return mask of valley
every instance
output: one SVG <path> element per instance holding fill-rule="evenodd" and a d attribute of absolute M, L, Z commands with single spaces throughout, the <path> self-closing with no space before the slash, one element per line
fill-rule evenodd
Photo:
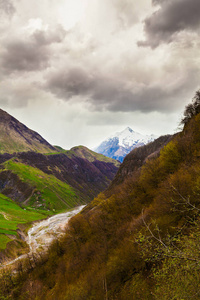
<path fill-rule="evenodd" d="M 200 0 L 153 0 L 149 1 L 113 0 L 63 0 L 59 1 L 49 0 L 0 0 L 0 300 L 200 300 L 200 82 L 200 51 Z"/>
<path fill-rule="evenodd" d="M 199 129 L 200 125 L 200 91 L 196 96 L 192 112 L 186 108 L 185 114 L 182 120 L 184 130 L 174 135 L 162 136 L 154 141 L 139 148 L 133 149 L 124 160 L 113 180 L 106 190 L 100 193 L 79 213 L 69 219 L 65 232 L 59 239 L 54 240 L 48 250 L 36 259 L 28 259 L 24 266 L 19 264 L 16 268 L 15 282 L 9 272 L 2 275 L 0 282 L 0 291 L 3 296 L 8 295 L 8 299 L 25 300 L 28 294 L 28 299 L 55 300 L 107 299 L 118 300 L 146 299 L 150 300 L 169 299 L 199 299 L 199 288 L 200 278 L 199 274 L 200 258 L 199 240 L 200 236 L 200 221 L 199 217 L 200 205 L 199 197 L 200 183 L 199 149 L 200 139 Z M 42 240 L 48 239 L 46 232 L 47 220 L 35 225 L 29 232 L 30 236 L 30 246 L 34 251 L 44 246 L 40 244 L 42 234 Z M 59 232 L 62 227 L 62 222 L 58 215 L 59 220 L 56 224 Z M 50 242 L 53 236 L 54 228 L 50 233 Z M 51 217 L 53 229 L 55 217 Z"/>
<path fill-rule="evenodd" d="M 87 204 L 100 192 L 107 188 L 117 171 L 120 164 L 117 161 L 94 152 L 83 146 L 74 147 L 69 150 L 65 150 L 60 147 L 52 146 L 37 133 L 31 130 L 3 110 L 0 110 L 0 260 L 6 258 L 12 259 L 27 251 L 27 246 L 24 235 L 34 221 L 41 220 L 81 205 Z"/>

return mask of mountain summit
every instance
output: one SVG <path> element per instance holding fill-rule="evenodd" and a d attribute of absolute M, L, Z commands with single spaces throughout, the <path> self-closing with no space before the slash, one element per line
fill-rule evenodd
<path fill-rule="evenodd" d="M 129 127 L 128 127 L 123 130 L 124 131 L 118 132 L 111 136 L 100 144 L 95 150 L 98 153 L 100 153 L 104 155 L 118 160 L 122 162 L 125 156 L 132 150 L 137 147 L 143 146 L 156 139 L 156 135 L 143 135 L 134 131 Z"/>
<path fill-rule="evenodd" d="M 32 151 L 44 153 L 56 151 L 58 151 L 44 139 L 40 135 L 34 131 L 30 129 L 13 117 L 6 112 L 0 108 L 0 153 L 5 153 L 5 152 L 9 153 L 27 151 Z"/>

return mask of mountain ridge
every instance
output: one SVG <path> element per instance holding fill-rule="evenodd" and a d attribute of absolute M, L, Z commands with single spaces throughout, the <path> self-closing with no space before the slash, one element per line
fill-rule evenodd
<path fill-rule="evenodd" d="M 154 135 L 143 135 L 137 132 L 133 131 L 130 127 L 126 127 L 123 131 L 115 133 L 102 142 L 99 146 L 94 149 L 95 151 L 104 155 L 120 161 L 121 162 L 122 162 L 125 156 L 133 149 L 144 145 L 155 140 L 156 136 Z"/>
<path fill-rule="evenodd" d="M 54 152 L 58 150 L 49 143 L 40 135 L 35 131 L 32 130 L 2 109 L 0 109 L 0 153 L 10 153 L 26 151 L 34 151 L 43 153 L 50 152 Z"/>

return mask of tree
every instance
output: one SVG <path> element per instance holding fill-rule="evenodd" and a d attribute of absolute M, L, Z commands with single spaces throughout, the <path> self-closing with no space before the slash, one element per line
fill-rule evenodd
<path fill-rule="evenodd" d="M 200 90 L 198 90 L 195 95 L 192 101 L 193 102 L 189 104 L 185 107 L 184 116 L 181 121 L 181 124 L 185 126 L 190 120 L 191 118 L 199 113 L 200 113 Z"/>

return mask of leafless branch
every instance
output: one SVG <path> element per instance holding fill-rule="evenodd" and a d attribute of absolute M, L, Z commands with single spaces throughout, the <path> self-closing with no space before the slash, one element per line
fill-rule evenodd
<path fill-rule="evenodd" d="M 148 230 L 153 238 L 163 245 L 165 249 L 168 249 L 168 247 L 162 240 L 160 234 L 158 229 L 158 236 L 157 238 L 151 229 L 150 226 L 152 224 L 147 224 L 145 220 L 143 210 L 142 211 L 142 219 L 145 226 Z"/>

